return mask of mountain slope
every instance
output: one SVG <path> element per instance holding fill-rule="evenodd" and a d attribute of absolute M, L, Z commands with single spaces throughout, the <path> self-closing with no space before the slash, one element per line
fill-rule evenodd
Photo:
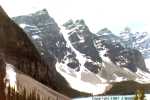
<path fill-rule="evenodd" d="M 150 56 L 150 47 L 149 43 L 150 41 L 150 37 L 149 33 L 145 32 L 141 32 L 141 33 L 138 32 L 133 35 L 135 35 L 135 39 L 134 48 L 138 49 L 142 54 L 143 54 L 144 58 L 149 58 Z"/>
<path fill-rule="evenodd" d="M 139 32 L 133 33 L 129 32 L 131 33 L 127 32 L 123 32 L 123 33 L 120 34 L 124 34 L 126 38 L 126 40 L 122 37 L 121 36 L 122 40 L 123 41 L 130 40 L 130 44 L 128 41 L 126 44 L 127 45 L 131 44 L 130 48 L 133 48 L 139 50 L 142 54 L 145 60 L 146 66 L 149 71 L 150 68 L 148 62 L 150 61 L 148 60 L 150 56 L 150 45 L 149 44 L 150 40 L 150 36 L 148 32 Z"/>
<path fill-rule="evenodd" d="M 126 35 L 126 39 L 131 41 L 130 42 L 131 46 L 132 44 L 131 48 L 133 48 L 137 49 L 143 54 L 144 58 L 149 58 L 149 53 L 150 55 L 149 51 L 149 47 L 150 47 L 149 43 L 150 41 L 150 37 L 149 33 L 145 32 L 141 32 L 131 33 L 125 32 L 127 33 L 119 33 L 122 34 Z M 122 37 L 121 37 L 124 42 L 126 40 Z M 129 44 L 129 43 L 127 44 L 128 46 Z"/>
<path fill-rule="evenodd" d="M 27 91 L 27 93 L 29 93 L 33 90 L 36 90 L 37 93 L 41 95 L 39 96 L 43 96 L 41 98 L 45 99 L 43 100 L 48 100 L 48 98 L 55 100 L 69 100 L 71 99 L 55 91 L 50 88 L 49 88 L 46 86 L 40 83 L 32 78 L 27 76 L 28 75 L 26 75 L 22 73 L 18 72 L 16 73 L 17 83 L 21 85 L 18 86 L 24 87 Z M 20 88 L 18 88 L 18 90 L 20 93 L 24 91 Z M 33 85 L 28 85 L 31 84 Z"/>
<path fill-rule="evenodd" d="M 49 55 L 45 57 L 41 56 L 40 52 L 37 49 L 33 44 L 25 32 L 15 23 L 11 20 L 3 10 L 4 9 L 0 8 L 0 40 L 1 38 L 0 47 L 0 52 L 2 55 L 3 59 L 5 59 L 5 62 L 11 64 L 15 66 L 15 68 L 37 80 L 42 83 L 51 88 L 68 96 L 72 97 L 79 94 L 81 93 L 70 88 L 68 84 L 64 78 L 56 71 L 55 64 L 56 60 L 53 56 L 49 56 Z M 61 84 L 60 82 L 61 80 Z"/>
<path fill-rule="evenodd" d="M 33 91 L 40 95 L 40 98 L 43 100 L 47 100 L 51 99 L 56 100 L 69 100 L 71 99 L 63 95 L 44 85 L 30 77 L 24 74 L 16 69 L 15 66 L 12 65 L 7 63 L 6 66 L 6 76 L 5 80 L 7 80 L 6 82 L 6 86 L 10 85 L 10 87 L 13 87 L 16 91 L 17 92 L 21 95 L 24 93 L 24 89 L 26 90 L 26 94 L 29 95 L 31 95 L 29 94 Z"/>
<path fill-rule="evenodd" d="M 63 25 L 62 27 L 59 28 L 55 21 L 49 16 L 47 10 L 42 10 L 29 15 L 20 16 L 12 19 L 25 30 L 30 38 L 34 43 L 41 54 L 46 60 L 50 59 L 47 57 L 53 57 L 55 60 L 55 69 L 60 75 L 64 77 L 67 82 L 69 88 L 74 89 L 78 91 L 76 96 L 81 96 L 81 92 L 96 94 L 102 94 L 106 92 L 111 90 L 115 83 L 125 81 L 135 81 L 143 84 L 145 83 L 149 83 L 150 78 L 150 74 L 148 70 L 145 66 L 144 60 L 141 54 L 138 50 L 133 49 L 125 48 L 120 44 L 121 39 L 111 33 L 111 36 L 106 33 L 93 34 L 83 20 L 75 20 L 77 21 L 70 20 Z M 73 91 L 69 92 L 72 97 L 73 95 Z M 54 27 L 55 31 L 51 31 Z M 58 80 L 62 82 L 65 80 Z M 50 25 L 46 23 L 51 23 Z M 114 41 L 114 39 L 117 40 L 118 41 Z M 113 35 L 113 38 L 110 38 Z M 65 84 L 67 83 L 62 83 Z"/>

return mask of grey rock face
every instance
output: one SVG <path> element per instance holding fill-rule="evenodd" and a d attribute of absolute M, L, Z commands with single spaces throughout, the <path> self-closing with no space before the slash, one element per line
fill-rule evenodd
<path fill-rule="evenodd" d="M 96 41 L 100 40 L 99 41 L 97 48 L 99 50 L 100 54 L 102 50 L 106 50 L 106 53 L 103 55 L 110 58 L 113 63 L 119 66 L 128 68 L 129 69 L 134 72 L 138 71 L 137 70 L 137 68 L 139 68 L 145 71 L 148 71 L 146 67 L 145 66 L 144 59 L 142 55 L 139 51 L 135 49 L 125 48 L 118 42 L 119 43 L 115 42 L 116 43 L 104 40 L 100 41 L 102 40 L 96 39 Z"/>
<path fill-rule="evenodd" d="M 25 16 L 19 16 L 15 18 L 12 19 L 23 28 L 27 34 L 33 41 L 37 46 L 36 46 L 38 49 L 42 54 L 43 55 L 47 55 L 48 57 L 51 56 L 56 56 L 56 54 L 57 54 L 59 50 L 58 51 L 58 46 L 60 46 L 65 45 L 65 41 L 61 40 L 63 39 L 59 33 L 59 29 L 60 30 L 55 21 L 49 16 L 47 11 L 44 8 L 43 10 L 36 12 L 36 13 Z M 50 40 L 52 41 L 49 41 Z M 44 48 L 46 49 L 43 49 Z"/>
<path fill-rule="evenodd" d="M 134 33 L 128 32 L 123 32 L 119 34 L 121 34 L 121 38 L 124 45 L 125 43 L 125 47 L 132 48 L 139 50 L 142 54 L 144 58 L 149 58 L 150 56 L 150 49 L 149 51 L 150 46 L 149 41 L 150 43 L 150 36 L 148 32 L 138 32 Z"/>
<path fill-rule="evenodd" d="M 71 20 L 70 20 L 63 25 L 66 29 L 67 30 L 72 30 L 68 33 L 67 34 L 69 35 L 69 39 L 71 42 L 74 48 L 76 49 L 87 56 L 92 57 L 90 58 L 94 61 L 96 61 L 97 58 L 99 58 L 98 53 L 95 47 L 94 48 L 93 37 L 95 36 L 94 34 L 90 32 L 89 28 L 88 28 L 83 20 L 77 20 L 74 22 Z"/>

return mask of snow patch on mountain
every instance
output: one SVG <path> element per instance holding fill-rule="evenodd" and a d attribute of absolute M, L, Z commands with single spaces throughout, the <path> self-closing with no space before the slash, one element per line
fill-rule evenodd
<path fill-rule="evenodd" d="M 138 76 L 135 81 L 143 84 L 150 83 L 150 73 L 145 72 L 139 69 L 138 69 L 136 73 Z"/>
<path fill-rule="evenodd" d="M 103 61 L 103 68 L 102 68 L 100 73 L 99 71 L 99 76 L 100 76 L 106 79 L 107 81 L 107 83 L 112 82 L 118 82 L 125 81 L 130 79 L 130 77 L 135 77 L 135 75 L 129 70 L 128 70 L 125 68 L 120 67 L 114 64 L 110 59 L 110 58 L 105 56 L 105 54 L 107 50 L 102 50 L 100 53 L 101 56 Z M 102 72 L 105 72 L 106 75 L 109 75 L 107 76 L 103 75 L 104 73 Z M 123 75 L 120 75 L 121 74 Z"/>
<path fill-rule="evenodd" d="M 29 27 L 35 28 L 37 26 L 33 26 L 26 24 L 20 24 L 19 26 L 24 29 L 24 28 Z"/>
<path fill-rule="evenodd" d="M 118 76 L 118 75 L 114 73 L 113 76 L 115 76 L 115 82 L 120 82 L 128 80 L 127 79 L 127 78 L 122 77 L 124 76 Z"/>
<path fill-rule="evenodd" d="M 146 58 L 148 59 L 145 59 L 145 63 L 148 70 L 150 71 L 150 58 Z"/>
<path fill-rule="evenodd" d="M 5 79 L 7 88 L 10 84 L 10 87 L 15 88 L 13 89 L 17 90 L 16 77 L 16 73 L 14 69 L 14 66 L 10 64 L 7 63 L 6 66 L 6 76 Z"/>
<path fill-rule="evenodd" d="M 63 67 L 64 67 L 66 66 L 61 66 L 61 65 L 60 63 L 56 63 L 56 68 L 59 73 L 63 76 L 65 77 L 65 78 L 69 83 L 72 88 L 78 90 L 82 92 L 90 93 L 94 95 L 101 94 L 103 94 L 104 93 L 112 87 L 112 85 L 107 83 L 103 84 L 105 83 L 99 84 L 101 83 L 97 84 L 92 83 L 92 81 L 94 79 L 91 78 L 90 77 L 91 82 L 87 82 L 80 79 L 76 77 L 78 73 L 75 74 L 74 72 L 75 75 L 76 76 L 73 76 L 72 74 L 72 76 L 68 74 L 64 71 Z M 81 74 L 86 74 L 86 71 L 85 73 L 81 72 L 83 73 Z M 89 78 L 89 77 L 86 76 L 86 78 Z M 94 74 L 93 75 L 96 77 Z"/>
<path fill-rule="evenodd" d="M 143 71 L 142 70 L 138 68 L 136 73 L 133 72 L 127 68 L 122 67 L 118 67 L 120 66 L 114 64 L 110 59 L 109 57 L 105 56 L 105 54 L 107 50 L 103 50 L 100 52 L 100 56 L 102 57 L 103 62 L 103 66 L 102 71 L 99 73 L 99 77 L 100 76 L 106 79 L 107 79 L 107 83 L 114 82 L 118 82 L 130 80 L 135 80 L 135 81 L 143 84 L 148 83 L 150 83 L 150 73 Z M 104 72 L 108 74 L 105 74 L 112 77 L 107 77 L 104 75 L 103 74 L 105 73 L 100 74 L 103 70 Z"/>
<path fill-rule="evenodd" d="M 32 38 L 35 39 L 40 39 L 42 38 L 38 35 L 33 35 Z"/>
<path fill-rule="evenodd" d="M 69 34 L 68 36 L 69 31 L 64 29 L 65 28 L 61 27 L 61 32 L 62 32 L 65 39 L 69 47 L 75 52 L 76 56 L 76 57 L 78 60 L 80 64 L 80 72 L 79 70 L 80 75 L 78 75 L 79 77 L 77 78 L 81 79 L 81 72 L 85 69 L 84 65 L 87 59 L 86 59 L 85 55 L 81 53 L 73 47 L 70 41 L 69 40 Z"/>

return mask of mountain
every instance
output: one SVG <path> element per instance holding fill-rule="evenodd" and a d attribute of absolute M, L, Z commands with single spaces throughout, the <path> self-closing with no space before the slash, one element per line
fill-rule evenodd
<path fill-rule="evenodd" d="M 71 97 L 87 95 L 83 93 L 94 94 L 101 94 L 108 93 L 114 89 L 115 84 L 119 84 L 117 88 L 123 88 L 120 86 L 125 86 L 129 91 L 122 91 L 127 95 L 130 90 L 134 90 L 142 86 L 139 84 L 149 84 L 150 76 L 149 70 L 146 68 L 143 56 L 138 50 L 129 48 L 122 47 L 122 41 L 120 37 L 116 36 L 107 29 L 103 29 L 97 33 L 92 33 L 84 21 L 85 20 L 75 20 L 77 21 L 70 20 L 65 23 L 59 27 L 52 17 L 48 13 L 45 9 L 43 9 L 32 14 L 20 16 L 12 18 L 26 33 L 33 42 L 37 49 L 40 54 L 45 60 L 48 63 L 52 61 L 51 59 L 55 60 L 51 65 L 53 66 L 48 75 L 50 74 L 55 75 L 47 80 L 47 78 L 43 78 L 43 83 L 49 86 L 53 86 L 55 90 L 60 91 L 65 94 Z M 136 87 L 132 87 L 128 88 L 127 85 L 124 85 L 124 82 L 136 84 L 137 83 Z M 58 83 L 57 85 L 53 85 L 48 82 Z M 57 74 L 63 77 L 56 78 Z M 114 94 L 119 92 L 111 92 L 110 93 Z M 148 87 L 144 89 L 149 89 Z M 65 92 L 61 91 L 64 90 Z"/>
<path fill-rule="evenodd" d="M 57 55 L 59 53 L 57 49 L 58 49 L 57 46 L 58 45 L 62 46 L 61 45 L 65 44 L 63 40 L 60 39 L 62 39 L 60 34 L 59 33 L 60 30 L 56 23 L 53 19 L 54 18 L 52 18 L 48 16 L 48 12 L 44 9 L 43 10 L 27 16 L 20 16 L 16 18 L 14 18 L 12 19 L 18 23 L 22 23 L 20 25 L 25 31 L 30 39 L 34 41 L 33 42 L 36 46 L 37 44 L 38 49 L 36 50 L 39 50 L 40 54 L 43 55 L 47 56 L 47 58 L 52 57 L 50 56 L 55 56 L 53 54 Z M 46 48 L 47 49 L 42 49 L 42 48 Z M 50 40 L 52 41 L 49 41 Z M 50 44 L 52 45 L 49 45 Z"/>
<path fill-rule="evenodd" d="M 69 96 L 79 95 L 80 93 L 70 88 L 67 82 L 56 70 L 55 65 L 56 59 L 52 56 L 47 56 L 50 57 L 46 60 L 47 59 L 43 57 L 37 48 L 36 48 L 27 35 L 13 20 L 12 21 L 0 6 L 0 40 L 1 38 L 0 47 L 0 56 L 5 62 L 6 63 L 13 65 L 16 70 L 18 70 L 25 74 L 26 75 L 31 77 L 44 84 L 44 85 L 49 87 L 59 92 Z M 35 84 L 30 84 L 33 85 Z"/>
<path fill-rule="evenodd" d="M 122 40 L 123 42 L 124 40 L 124 44 L 126 40 L 127 41 L 129 42 L 126 42 L 126 45 L 131 46 L 128 48 L 134 48 L 140 51 L 144 57 L 145 58 L 149 58 L 150 54 L 149 50 L 150 46 L 149 44 L 150 38 L 150 36 L 148 32 L 138 32 L 134 33 L 128 32 L 122 32 L 120 36 Z"/>
<path fill-rule="evenodd" d="M 121 40 L 121 38 L 120 37 L 113 34 L 109 29 L 105 28 L 102 29 L 96 33 L 98 36 L 98 38 L 101 38 L 101 40 L 104 40 L 112 42 L 120 42 Z"/>
<path fill-rule="evenodd" d="M 149 71 L 150 69 L 149 63 L 150 59 L 149 61 L 150 57 L 150 45 L 149 44 L 150 40 L 150 36 L 148 32 L 138 32 L 134 33 L 128 32 L 124 32 L 120 33 L 125 35 L 123 36 L 121 34 L 122 38 L 121 36 L 123 43 L 122 41 L 123 45 L 125 43 L 128 47 L 130 43 L 130 48 L 133 48 L 138 50 L 142 53 L 142 57 L 143 56 L 145 60 L 146 66 L 148 69 Z M 128 42 L 124 42 L 127 40 L 128 40 Z M 126 37 L 126 39 L 124 38 L 123 37 Z"/>

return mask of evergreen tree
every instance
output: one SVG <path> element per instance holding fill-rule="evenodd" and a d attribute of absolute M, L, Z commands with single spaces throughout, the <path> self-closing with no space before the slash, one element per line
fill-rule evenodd
<path fill-rule="evenodd" d="M 136 94 L 134 98 L 134 100 L 145 100 L 144 97 L 145 99 L 144 90 L 142 89 L 138 89 L 136 92 Z"/>
<path fill-rule="evenodd" d="M 0 100 L 5 100 L 6 99 L 5 92 L 5 85 L 4 80 L 6 73 L 6 65 L 4 60 L 2 56 L 0 56 Z"/>

